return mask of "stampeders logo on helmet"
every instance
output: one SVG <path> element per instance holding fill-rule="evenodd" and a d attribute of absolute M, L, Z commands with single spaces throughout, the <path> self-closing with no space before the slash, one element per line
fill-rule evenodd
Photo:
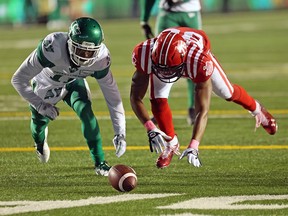
<path fill-rule="evenodd" d="M 205 75 L 208 76 L 210 76 L 212 74 L 213 70 L 213 64 L 211 60 L 210 61 L 206 61 L 205 64 L 205 66 L 203 66 L 203 71 L 206 71 Z"/>
<path fill-rule="evenodd" d="M 186 55 L 187 50 L 187 46 L 185 42 L 181 41 L 179 41 L 179 43 L 176 48 L 177 48 L 178 51 L 181 55 L 181 57 L 184 57 L 185 53 Z"/>

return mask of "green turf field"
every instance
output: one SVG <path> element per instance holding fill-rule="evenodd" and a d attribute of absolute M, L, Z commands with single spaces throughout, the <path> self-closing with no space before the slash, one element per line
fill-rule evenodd
<path fill-rule="evenodd" d="M 138 20 L 125 20 L 111 21 L 99 20 L 103 27 L 105 35 L 105 42 L 112 54 L 112 69 L 122 95 L 127 117 L 127 153 L 119 159 L 115 155 L 112 143 L 113 132 L 107 109 L 100 90 L 93 78 L 88 79 L 92 93 L 94 110 L 100 124 L 107 161 L 111 164 L 128 164 L 136 170 L 138 178 L 138 187 L 130 193 L 120 193 L 110 186 L 107 178 L 95 175 L 87 147 L 80 131 L 80 122 L 71 110 L 62 103 L 58 103 L 61 110 L 58 120 L 50 123 L 48 140 L 51 151 L 50 161 L 46 164 L 40 164 L 35 154 L 29 128 L 29 110 L 26 102 L 22 100 L 10 84 L 11 76 L 24 59 L 36 46 L 39 40 L 49 32 L 43 27 L 28 26 L 16 29 L 0 27 L 0 138 L 0 215 L 58 215 L 102 215 L 136 216 L 146 215 L 288 215 L 288 105 L 287 101 L 288 97 L 288 15 L 287 10 L 274 12 L 242 13 L 222 15 L 203 15 L 203 28 L 209 35 L 212 45 L 212 50 L 224 68 L 231 81 L 241 85 L 253 96 L 264 104 L 278 120 L 279 130 L 276 135 L 270 136 L 261 128 L 254 132 L 255 120 L 241 107 L 213 96 L 207 129 L 200 147 L 200 157 L 204 166 L 196 169 L 187 163 L 186 158 L 180 161 L 175 156 L 169 168 L 160 170 L 154 165 L 158 155 L 150 153 L 145 130 L 133 114 L 129 102 L 130 80 L 134 69 L 131 63 L 131 54 L 133 47 L 143 39 Z M 192 128 L 186 124 L 186 113 L 187 105 L 185 80 L 181 80 L 173 87 L 169 101 L 173 110 L 175 126 L 183 151 L 189 142 Z"/>

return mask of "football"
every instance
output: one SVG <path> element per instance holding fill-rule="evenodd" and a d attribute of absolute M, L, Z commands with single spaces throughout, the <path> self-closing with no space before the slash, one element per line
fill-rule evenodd
<path fill-rule="evenodd" d="M 121 164 L 119 164 L 111 167 L 109 171 L 108 176 L 109 181 L 113 188 L 121 192 L 128 192 L 134 189 L 137 185 L 137 178 L 136 173 L 133 168 L 132 168 L 129 166 Z"/>

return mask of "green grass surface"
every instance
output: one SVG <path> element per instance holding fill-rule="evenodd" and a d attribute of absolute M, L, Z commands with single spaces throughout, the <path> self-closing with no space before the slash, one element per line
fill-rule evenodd
<path fill-rule="evenodd" d="M 48 30 L 40 26 L 26 27 L 15 29 L 0 28 L 0 138 L 0 216 L 8 208 L 13 209 L 17 204 L 2 203 L 6 201 L 37 201 L 31 212 L 23 213 L 19 210 L 20 215 L 175 215 L 288 215 L 288 139 L 287 132 L 288 124 L 287 117 L 288 111 L 287 94 L 288 72 L 288 36 L 287 11 L 243 13 L 223 15 L 203 15 L 203 28 L 211 39 L 213 52 L 221 63 L 231 81 L 241 85 L 253 96 L 259 100 L 274 114 L 278 121 L 279 130 L 276 135 L 270 136 L 260 127 L 255 133 L 254 128 L 255 120 L 241 107 L 213 96 L 211 104 L 210 116 L 205 134 L 200 146 L 200 151 L 203 167 L 195 168 L 187 163 L 186 158 L 180 161 L 175 156 L 169 168 L 160 170 L 155 167 L 156 155 L 149 152 L 145 130 L 133 114 L 129 102 L 129 96 L 131 77 L 134 69 L 131 63 L 131 54 L 133 47 L 143 39 L 138 20 L 124 20 L 112 21 L 100 20 L 105 34 L 105 42 L 112 54 L 112 71 L 117 81 L 123 100 L 127 116 L 127 140 L 128 148 L 126 154 L 120 158 L 116 158 L 112 145 L 113 131 L 111 123 L 107 118 L 108 114 L 106 105 L 98 85 L 92 78 L 88 78 L 93 98 L 93 108 L 100 124 L 106 158 L 111 165 L 122 163 L 132 166 L 137 171 L 138 185 L 132 192 L 123 194 L 116 191 L 109 184 L 107 178 L 96 176 L 84 139 L 80 131 L 80 122 L 70 109 L 60 102 L 61 113 L 59 119 L 49 124 L 49 144 L 51 148 L 51 157 L 48 164 L 39 164 L 33 149 L 33 143 L 29 128 L 29 110 L 26 102 L 22 100 L 10 84 L 11 76 L 24 59 L 36 46 L 38 41 L 47 34 Z M 181 80 L 173 87 L 169 101 L 173 110 L 175 127 L 183 151 L 189 142 L 192 129 L 186 122 L 187 101 L 185 80 Z M 228 209 L 232 206 L 220 210 L 212 204 L 209 209 L 192 207 L 191 199 L 223 196 L 232 198 L 241 195 L 269 195 L 265 199 L 255 200 L 250 199 L 240 202 L 239 209 Z M 112 203 L 88 205 L 76 207 L 56 208 L 51 210 L 35 211 L 40 206 L 53 206 L 55 202 L 44 204 L 40 201 L 63 201 L 72 200 L 76 202 L 95 196 L 100 201 L 110 197 Z M 167 198 L 135 199 L 140 194 L 171 194 Z M 157 208 L 177 203 L 180 207 L 182 202 L 187 202 L 190 207 L 185 209 Z M 245 205 L 260 205 L 259 209 L 243 209 Z M 287 195 L 283 198 L 274 199 L 272 195 Z M 120 201 L 124 196 L 131 197 L 130 201 Z M 72 149 L 81 146 L 80 150 Z M 277 206 L 285 207 L 277 210 Z"/>

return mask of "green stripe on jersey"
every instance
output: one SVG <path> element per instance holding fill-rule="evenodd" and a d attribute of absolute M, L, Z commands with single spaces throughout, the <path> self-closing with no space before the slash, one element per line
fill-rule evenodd
<path fill-rule="evenodd" d="M 43 41 L 42 39 L 38 45 L 37 50 L 37 56 L 40 63 L 43 67 L 48 67 L 50 68 L 55 66 L 54 64 L 47 59 L 44 55 L 42 49 L 42 45 Z"/>
<path fill-rule="evenodd" d="M 108 74 L 109 70 L 109 67 L 108 67 L 103 70 L 99 71 L 95 71 L 93 75 L 91 76 L 94 77 L 97 79 L 100 79 L 104 77 Z"/>

